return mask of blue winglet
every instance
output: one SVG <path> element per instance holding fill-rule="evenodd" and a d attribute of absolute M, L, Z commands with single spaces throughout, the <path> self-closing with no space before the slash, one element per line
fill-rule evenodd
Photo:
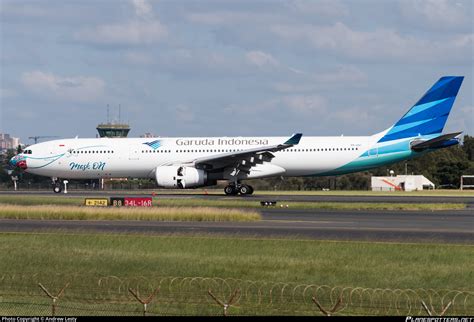
<path fill-rule="evenodd" d="M 292 134 L 294 135 L 283 144 L 287 145 L 297 145 L 299 142 L 303 134 L 301 133 L 296 133 L 298 134 Z"/>

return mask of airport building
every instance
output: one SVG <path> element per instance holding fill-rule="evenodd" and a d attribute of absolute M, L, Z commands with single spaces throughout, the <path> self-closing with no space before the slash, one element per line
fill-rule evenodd
<path fill-rule="evenodd" d="M 428 190 L 435 189 L 435 184 L 422 175 L 398 175 L 396 176 L 371 177 L 371 187 L 372 191 L 411 191 Z"/>
<path fill-rule="evenodd" d="M 20 139 L 18 138 L 13 137 L 8 134 L 0 133 L 0 151 L 5 151 L 11 149 L 16 149 L 20 143 Z"/>

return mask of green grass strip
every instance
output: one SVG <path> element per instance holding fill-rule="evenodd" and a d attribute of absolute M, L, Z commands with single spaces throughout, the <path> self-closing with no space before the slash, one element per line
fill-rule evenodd
<path fill-rule="evenodd" d="M 314 209 L 337 210 L 406 210 L 410 211 L 423 210 L 430 210 L 434 211 L 445 210 L 458 210 L 465 209 L 466 205 L 462 203 L 424 203 L 420 204 L 412 203 L 370 203 L 348 202 L 289 202 L 283 201 L 277 203 L 276 208 L 301 209 Z M 190 207 L 194 206 L 213 207 L 257 208 L 262 208 L 260 201 L 238 200 L 216 200 L 194 199 L 155 199 L 154 204 L 159 206 L 178 207 Z"/>
<path fill-rule="evenodd" d="M 345 202 L 294 202 L 278 201 L 276 207 L 279 208 L 300 209 L 350 210 L 405 210 L 409 211 L 424 210 L 438 211 L 443 210 L 461 210 L 466 208 L 465 203 L 399 203 Z M 153 205 L 160 207 L 199 207 L 222 208 L 251 208 L 258 209 L 262 208 L 259 201 L 242 198 L 243 199 L 220 199 L 168 198 L 153 197 Z M 48 196 L 0 196 L 0 204 L 25 205 L 74 205 L 79 206 L 84 204 L 84 198 L 80 197 Z M 272 200 L 278 200 L 278 198 L 272 198 Z"/>
<path fill-rule="evenodd" d="M 76 220 L 123 220 L 164 221 L 234 221 L 238 222 L 247 221 L 257 221 L 261 219 L 260 214 L 250 211 L 244 211 L 236 209 L 220 209 L 205 207 L 178 207 L 126 208 L 112 208 L 69 206 L 45 205 L 30 206 L 8 205 L 0 205 L 0 218 L 9 219 Z"/>
<path fill-rule="evenodd" d="M 58 279 L 56 274 L 72 275 L 77 274 L 130 277 L 143 276 L 192 276 L 234 278 L 263 281 L 376 288 L 420 288 L 472 290 L 474 283 L 474 246 L 468 245 L 418 244 L 363 242 L 343 242 L 308 240 L 217 237 L 162 236 L 130 234 L 12 233 L 0 233 L 0 271 L 4 274 L 41 274 L 50 278 L 43 281 L 44 285 L 49 285 Z M 94 287 L 94 281 L 84 280 L 84 290 L 88 286 Z M 65 279 L 59 283 L 63 285 L 69 280 Z"/>

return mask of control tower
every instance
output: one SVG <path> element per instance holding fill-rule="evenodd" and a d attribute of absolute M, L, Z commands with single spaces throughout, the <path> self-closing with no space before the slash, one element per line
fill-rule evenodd
<path fill-rule="evenodd" d="M 96 128 L 98 132 L 100 137 L 117 138 L 123 138 L 127 137 L 130 130 L 130 125 L 121 122 L 121 107 L 119 104 L 119 109 L 118 122 L 114 121 L 110 121 L 109 105 L 107 103 L 107 123 L 103 123 L 99 124 Z"/>
<path fill-rule="evenodd" d="M 130 130 L 130 126 L 128 124 L 120 123 L 101 123 L 96 128 L 98 132 L 100 137 L 119 138 L 123 138 L 127 137 Z"/>

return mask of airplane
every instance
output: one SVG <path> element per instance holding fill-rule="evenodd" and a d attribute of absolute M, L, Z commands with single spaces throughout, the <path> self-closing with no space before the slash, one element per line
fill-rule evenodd
<path fill-rule="evenodd" d="M 225 195 L 251 195 L 254 189 L 249 185 L 242 183 L 242 180 L 275 176 L 289 177 L 294 176 L 330 176 L 362 171 L 422 155 L 428 152 L 459 144 L 461 132 L 441 134 L 463 80 L 464 76 L 446 76 L 439 79 L 400 120 L 384 131 L 368 136 L 304 137 L 300 132 L 289 137 L 180 137 L 158 138 L 86 138 L 62 139 L 34 144 L 10 160 L 11 165 L 33 174 L 52 177 L 54 192 L 61 193 L 61 182 L 56 178 L 69 179 L 136 178 L 153 178 L 159 187 L 184 189 L 215 185 L 218 180 L 227 180 L 228 184 L 224 189 Z"/>

